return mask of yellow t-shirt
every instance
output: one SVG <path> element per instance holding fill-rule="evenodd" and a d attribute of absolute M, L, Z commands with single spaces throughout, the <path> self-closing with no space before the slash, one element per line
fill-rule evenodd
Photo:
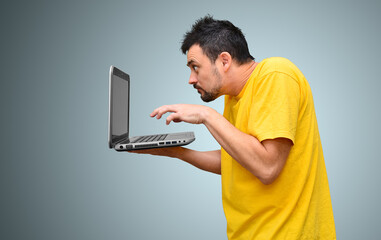
<path fill-rule="evenodd" d="M 230 96 L 225 96 L 225 104 L 224 117 L 240 130 L 255 137 L 260 141 L 282 137 L 290 139 L 294 144 L 284 167 L 278 178 L 271 185 L 265 185 L 256 177 L 238 163 L 222 148 L 221 155 L 221 170 L 223 205 L 227 221 L 227 233 L 230 240 L 238 239 L 242 240 L 303 239 L 336 239 L 335 227 L 327 176 L 312 95 L 309 85 L 302 73 L 293 63 L 284 58 L 275 57 L 266 59 L 259 63 L 251 75 L 240 94 L 236 97 Z"/>

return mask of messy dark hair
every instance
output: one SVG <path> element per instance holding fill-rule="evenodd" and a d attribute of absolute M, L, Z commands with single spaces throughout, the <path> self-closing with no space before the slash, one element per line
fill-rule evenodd
<path fill-rule="evenodd" d="M 185 34 L 182 44 L 181 49 L 184 55 L 193 45 L 198 44 L 213 63 L 214 63 L 220 53 L 227 52 L 240 64 L 246 63 L 254 59 L 249 52 L 247 43 L 242 31 L 227 20 L 216 20 L 209 15 L 208 15 L 196 21 L 191 30 Z"/>

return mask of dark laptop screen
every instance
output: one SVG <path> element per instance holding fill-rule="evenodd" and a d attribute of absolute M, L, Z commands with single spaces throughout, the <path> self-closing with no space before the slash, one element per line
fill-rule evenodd
<path fill-rule="evenodd" d="M 113 145 L 114 143 L 122 138 L 128 137 L 128 133 L 129 107 L 129 76 L 123 72 L 118 69 L 114 67 L 111 83 L 112 94 L 111 119 L 111 129 L 112 141 Z"/>

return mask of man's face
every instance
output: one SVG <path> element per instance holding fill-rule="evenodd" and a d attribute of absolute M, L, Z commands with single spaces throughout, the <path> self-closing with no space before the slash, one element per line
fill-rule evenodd
<path fill-rule="evenodd" d="M 212 101 L 222 95 L 220 91 L 222 86 L 222 78 L 215 64 L 211 62 L 209 58 L 204 54 L 202 48 L 198 45 L 193 45 L 189 50 L 187 54 L 187 66 L 190 68 L 191 72 L 189 80 L 189 84 L 192 84 L 198 91 L 201 95 L 201 99 L 206 102 Z"/>

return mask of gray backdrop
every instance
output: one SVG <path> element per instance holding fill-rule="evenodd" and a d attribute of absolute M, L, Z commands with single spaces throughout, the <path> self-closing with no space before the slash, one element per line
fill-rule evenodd
<path fill-rule="evenodd" d="M 246 35 L 252 55 L 258 60 L 273 56 L 287 57 L 300 68 L 310 82 L 313 92 L 328 173 L 338 239 L 377 239 L 381 234 L 379 221 L 381 197 L 379 183 L 380 108 L 378 104 L 380 83 L 379 73 L 381 5 L 379 1 L 253 1 L 196 1 L 14 1 L 1 5 L 1 110 L 0 239 L 226 239 L 226 222 L 222 207 L 219 176 L 201 171 L 181 161 L 167 158 L 120 153 L 107 149 L 108 73 L 111 64 L 126 70 L 132 77 L 131 135 L 137 135 L 155 132 L 194 131 L 198 139 L 189 146 L 197 150 L 217 149 L 218 145 L 204 127 L 182 123 L 166 126 L 164 120 L 149 119 L 151 111 L 162 104 L 185 103 L 203 104 L 195 90 L 187 84 L 189 72 L 186 66 L 186 58 L 179 50 L 183 35 L 197 19 L 209 13 L 219 19 L 228 19 L 241 28 Z M 208 105 L 223 113 L 223 102 L 222 98 Z"/>

